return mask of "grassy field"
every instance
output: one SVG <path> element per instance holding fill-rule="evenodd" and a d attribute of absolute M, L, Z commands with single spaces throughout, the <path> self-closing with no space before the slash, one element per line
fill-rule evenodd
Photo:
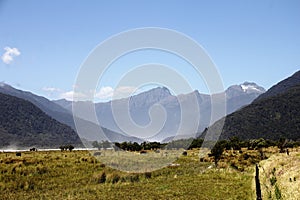
<path fill-rule="evenodd" d="M 179 165 L 168 166 L 158 170 L 150 172 L 138 173 L 128 173 L 117 170 L 107 166 L 93 156 L 87 151 L 59 152 L 54 151 L 48 152 L 23 152 L 21 157 L 17 157 L 14 153 L 0 153 L 0 199 L 108 199 L 255 199 L 255 193 L 253 186 L 253 164 L 249 163 L 245 163 L 240 165 L 238 159 L 245 156 L 234 152 L 226 152 L 228 158 L 232 159 L 221 161 L 219 168 L 215 168 L 209 157 L 204 158 L 203 162 L 199 162 L 199 150 L 190 150 L 187 156 L 180 156 L 174 163 Z M 146 156 L 137 154 L 136 156 Z"/>
<path fill-rule="evenodd" d="M 260 164 L 260 176 L 262 191 L 263 199 L 282 199 L 299 200 L 300 198 L 300 153 L 299 149 L 290 149 L 289 156 L 285 153 L 275 153 L 271 155 L 269 159 L 261 161 Z"/>
<path fill-rule="evenodd" d="M 139 152 L 119 151 L 107 150 L 101 152 L 101 155 L 96 157 L 104 164 L 109 167 L 123 171 L 130 172 L 139 172 L 137 173 L 149 172 L 160 169 L 167 166 L 177 160 L 182 154 L 182 150 L 166 150 L 152 151 L 148 151 L 144 155 Z"/>

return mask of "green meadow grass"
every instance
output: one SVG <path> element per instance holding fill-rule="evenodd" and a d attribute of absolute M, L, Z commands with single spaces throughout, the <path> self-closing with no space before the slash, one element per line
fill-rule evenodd
<path fill-rule="evenodd" d="M 198 150 L 188 151 L 188 156 L 181 156 L 173 162 L 180 165 L 168 166 L 151 172 L 135 173 L 130 173 L 119 171 L 108 166 L 110 160 L 105 160 L 106 165 L 94 157 L 87 151 L 59 152 L 24 152 L 21 157 L 16 157 L 14 153 L 0 153 L 0 199 L 106 199 L 254 199 L 253 182 L 253 170 L 250 168 L 242 172 L 231 167 L 215 168 L 212 162 L 199 162 Z M 146 155 L 135 154 L 134 157 L 144 159 Z M 151 159 L 157 155 L 149 154 Z M 117 158 L 112 155 L 114 160 Z"/>

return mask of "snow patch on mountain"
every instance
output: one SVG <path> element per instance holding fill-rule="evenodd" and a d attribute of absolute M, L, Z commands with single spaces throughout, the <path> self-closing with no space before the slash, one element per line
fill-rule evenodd
<path fill-rule="evenodd" d="M 259 86 L 255 83 L 246 82 L 240 85 L 241 89 L 242 87 L 243 92 L 253 92 L 264 93 L 265 91 L 265 89 L 263 87 Z"/>
<path fill-rule="evenodd" d="M 255 90 L 259 92 L 260 92 L 260 90 L 254 86 L 252 85 L 241 85 L 242 88 L 245 93 L 247 90 Z"/>

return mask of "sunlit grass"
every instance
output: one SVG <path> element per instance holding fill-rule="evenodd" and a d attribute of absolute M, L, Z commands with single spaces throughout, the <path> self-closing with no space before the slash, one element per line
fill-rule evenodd
<path fill-rule="evenodd" d="M 285 153 L 276 153 L 271 156 L 268 160 L 260 161 L 261 171 L 260 175 L 263 195 L 263 199 L 276 199 L 276 193 L 275 191 L 277 186 L 277 194 L 279 190 L 283 199 L 289 199 L 293 200 L 295 199 L 299 199 L 300 195 L 300 154 L 299 149 L 290 149 L 289 156 Z"/>
<path fill-rule="evenodd" d="M 22 157 L 16 157 L 14 153 L 0 153 L 0 183 L 1 199 L 253 199 L 252 178 L 253 171 L 245 172 L 241 172 L 230 167 L 215 169 L 211 162 L 199 162 L 199 150 L 188 151 L 188 156 L 179 156 L 179 159 L 174 161 L 177 165 L 169 166 L 151 172 L 135 173 L 128 173 L 113 169 L 104 164 L 102 160 L 91 156 L 89 152 L 85 151 L 63 152 L 30 152 L 22 153 Z M 162 156 L 158 153 L 149 152 L 148 156 L 152 159 Z M 145 157 L 147 155 L 142 155 L 135 153 L 134 158 Z M 105 152 L 108 156 L 111 153 Z"/>
<path fill-rule="evenodd" d="M 139 152 L 113 151 L 102 151 L 100 156 L 96 156 L 101 162 L 108 166 L 122 171 L 131 172 L 150 172 L 167 166 L 171 164 L 181 156 L 182 150 L 161 150 L 159 151 L 148 151 L 143 154 Z"/>

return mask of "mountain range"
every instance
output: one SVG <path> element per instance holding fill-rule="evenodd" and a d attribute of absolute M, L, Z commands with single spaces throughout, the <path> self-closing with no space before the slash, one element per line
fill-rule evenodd
<path fill-rule="evenodd" d="M 155 88 L 150 90 L 128 98 L 116 100 L 109 102 L 95 104 L 96 112 L 98 118 L 104 132 L 102 133 L 96 121 L 92 121 L 86 116 L 75 117 L 77 125 L 75 125 L 71 108 L 72 102 L 65 100 L 51 101 L 44 97 L 36 95 L 30 92 L 19 90 L 5 83 L 0 83 L 0 92 L 3 98 L 17 99 L 19 101 L 7 101 L 15 104 L 15 102 L 28 108 L 27 104 L 30 103 L 34 110 L 38 110 L 38 116 L 32 116 L 32 113 L 25 117 L 35 120 L 34 124 L 40 124 L 40 127 L 47 127 L 46 124 L 57 124 L 50 126 L 52 129 L 45 129 L 41 128 L 36 130 L 30 126 L 33 122 L 28 123 L 21 117 L 22 120 L 12 121 L 13 116 L 19 116 L 18 110 L 12 110 L 9 115 L 5 116 L 1 115 L 2 123 L 3 127 L 7 122 L 9 127 L 23 127 L 22 129 L 27 130 L 25 135 L 15 129 L 1 129 L 1 146 L 11 144 L 14 140 L 21 145 L 35 145 L 39 146 L 52 145 L 55 143 L 69 143 L 73 142 L 62 136 L 65 140 L 57 138 L 57 131 L 61 125 L 65 125 L 64 129 L 70 134 L 74 134 L 74 130 L 81 130 L 77 133 L 82 138 L 88 140 L 108 140 L 114 142 L 121 142 L 125 141 L 140 142 L 144 141 L 142 137 L 137 137 L 130 135 L 118 128 L 113 115 L 112 105 L 117 105 L 117 108 L 121 108 L 129 102 L 129 111 L 134 122 L 141 126 L 147 125 L 150 121 L 148 112 L 157 105 L 161 105 L 165 111 L 167 115 L 166 121 L 163 128 L 160 133 L 149 139 L 156 140 L 162 140 L 173 135 L 177 130 L 181 115 L 180 105 L 186 104 L 188 105 L 196 103 L 191 101 L 191 97 L 196 95 L 197 103 L 202 116 L 198 129 L 200 130 L 210 125 L 211 96 L 202 94 L 197 91 L 187 94 L 176 96 L 172 95 L 168 89 L 164 87 Z M 227 113 L 230 113 L 244 105 L 248 104 L 265 90 L 253 83 L 246 83 L 229 87 L 225 92 L 227 103 Z M 189 124 L 186 124 L 181 133 L 182 137 L 190 137 L 193 133 L 189 128 Z M 43 134 L 38 134 L 35 141 L 32 137 L 38 133 L 43 133 L 53 139 L 52 143 L 40 138 Z M 78 104 L 86 106 L 93 103 L 89 102 L 75 102 Z M 39 115 L 46 115 L 48 120 L 40 120 Z M 193 110 L 187 112 L 191 117 L 195 115 L 195 111 Z M 157 114 L 162 114 L 159 112 L 151 116 L 157 119 Z M 121 118 L 127 116 L 119 112 Z M 149 133 L 154 130 L 148 129 Z M 74 140 L 73 143 L 79 143 Z M 4 109 L 1 113 L 5 113 Z M 56 142 L 53 141 L 56 137 Z"/>
<path fill-rule="evenodd" d="M 52 101 L 32 93 L 16 89 L 9 85 L 0 82 L 0 146 L 2 147 L 16 143 L 21 146 L 52 146 L 61 143 L 80 144 L 79 136 L 84 139 L 91 140 L 108 140 L 114 142 L 130 141 L 139 143 L 148 140 L 162 141 L 167 142 L 171 140 L 198 136 L 210 139 L 218 139 L 209 134 L 217 129 L 222 129 L 220 139 L 228 139 L 234 136 L 244 139 L 262 138 L 275 140 L 283 137 L 299 141 L 300 135 L 300 119 L 299 115 L 300 93 L 300 71 L 273 86 L 268 91 L 254 83 L 248 82 L 231 86 L 222 93 L 210 95 L 203 94 L 196 90 L 187 94 L 174 95 L 165 87 L 158 87 L 127 98 L 119 99 L 107 102 L 96 103 L 88 102 L 72 102 L 64 99 Z M 215 108 L 212 102 L 212 97 L 217 101 L 213 102 L 217 104 L 226 103 L 226 112 L 212 119 L 211 112 Z M 88 106 L 94 106 L 98 120 L 93 119 L 85 110 Z M 72 112 L 72 104 L 77 105 L 82 114 L 75 117 L 76 126 Z M 151 129 L 151 123 L 163 122 L 160 130 Z M 180 127 L 180 121 L 183 114 L 189 119 L 184 125 Z M 197 130 L 192 130 L 195 123 L 194 119 L 198 119 Z M 136 131 L 130 123 L 137 125 Z M 140 135 L 130 134 L 140 131 Z M 128 114 L 132 121 L 128 123 Z M 101 133 L 98 121 L 104 133 Z M 182 111 L 181 107 L 188 108 Z M 80 130 L 77 134 L 74 130 Z M 200 115 L 200 119 L 195 118 Z"/>
<path fill-rule="evenodd" d="M 94 104 L 91 102 L 75 102 L 79 109 L 81 109 L 81 116 L 76 116 L 85 120 L 95 122 L 85 110 L 89 106 L 95 106 L 95 110 L 98 120 L 102 127 L 124 134 L 127 132 L 132 133 L 136 133 L 139 138 L 146 138 L 146 140 L 152 140 L 161 141 L 167 138 L 171 138 L 177 135 L 176 138 L 183 138 L 195 136 L 195 133 L 203 130 L 210 125 L 227 114 L 229 114 L 246 105 L 250 104 L 256 97 L 265 92 L 264 88 L 254 83 L 246 82 L 239 85 L 234 85 L 228 88 L 223 94 L 225 99 L 219 98 L 217 93 L 217 100 L 216 104 L 221 103 L 226 103 L 226 112 L 211 121 L 211 114 L 212 104 L 210 95 L 200 93 L 196 90 L 192 93 L 175 96 L 165 87 L 159 87 L 127 98 L 115 100 L 108 102 Z M 62 99 L 54 102 L 72 112 L 72 102 Z M 180 123 L 183 112 L 180 107 L 187 108 L 184 114 L 188 119 L 184 125 L 179 128 Z M 165 121 L 159 132 L 156 126 L 149 126 L 152 121 L 154 125 L 158 121 Z M 195 128 L 195 120 L 189 120 L 190 118 L 194 119 L 200 114 L 199 125 Z M 129 122 L 126 121 L 129 116 L 138 127 L 136 128 Z M 140 127 L 147 127 L 143 129 Z"/>
<path fill-rule="evenodd" d="M 102 127 L 103 133 L 100 130 L 98 125 L 89 121 L 80 118 L 76 118 L 77 123 L 75 126 L 73 115 L 70 111 L 65 109 L 57 104 L 51 101 L 44 97 L 36 95 L 30 92 L 19 90 L 9 85 L 4 83 L 0 83 L 0 93 L 20 98 L 27 101 L 32 103 L 46 114 L 57 121 L 70 127 L 74 130 L 80 126 L 80 132 L 78 133 L 80 137 L 91 141 L 96 140 L 107 140 L 115 142 L 130 141 L 142 142 L 142 140 L 138 138 L 133 137 L 124 135 L 110 130 Z M 81 135 L 80 134 L 81 132 L 85 134 Z"/>

